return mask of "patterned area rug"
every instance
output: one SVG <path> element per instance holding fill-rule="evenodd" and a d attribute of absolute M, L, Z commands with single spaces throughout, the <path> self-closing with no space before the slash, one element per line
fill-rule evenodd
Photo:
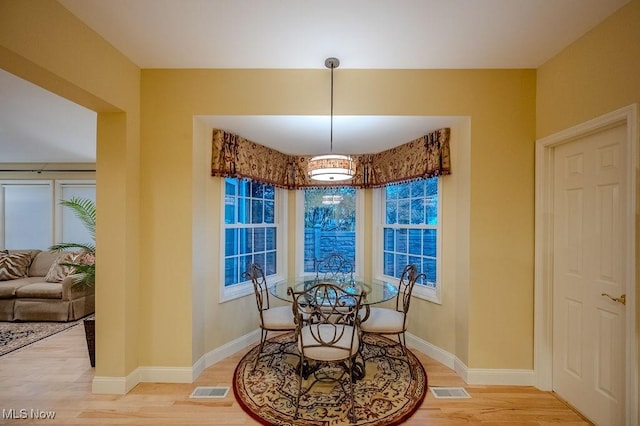
<path fill-rule="evenodd" d="M 85 318 L 77 321 L 67 322 L 0 322 L 0 356 L 4 355 L 29 345 L 45 338 L 63 331 L 80 324 Z"/>
<path fill-rule="evenodd" d="M 253 367 L 259 346 L 254 347 L 245 355 L 236 368 L 234 375 L 233 387 L 236 398 L 245 411 L 265 425 L 307 425 L 332 426 L 352 424 L 359 425 L 396 425 L 406 420 L 421 404 L 427 391 L 427 376 L 419 360 L 409 350 L 407 357 L 402 356 L 399 347 L 392 341 L 384 337 L 366 335 L 363 356 L 367 359 L 365 377 L 355 383 L 355 408 L 356 422 L 351 424 L 347 416 L 349 402 L 338 384 L 316 384 L 309 393 L 301 398 L 298 419 L 293 420 L 298 389 L 298 372 L 296 368 L 299 360 L 292 333 L 287 333 L 274 338 L 265 347 L 273 356 L 262 356 L 254 371 Z M 283 353 L 277 353 L 283 348 Z"/>

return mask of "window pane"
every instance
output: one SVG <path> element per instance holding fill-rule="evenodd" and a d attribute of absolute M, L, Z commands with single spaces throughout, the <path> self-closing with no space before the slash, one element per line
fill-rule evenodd
<path fill-rule="evenodd" d="M 398 218 L 397 222 L 400 224 L 409 224 L 410 222 L 410 201 L 408 200 L 399 200 L 398 205 Z"/>
<path fill-rule="evenodd" d="M 274 200 L 275 198 L 275 187 L 270 185 L 264 185 L 263 188 L 264 193 L 264 197 L 265 199 Z"/>
<path fill-rule="evenodd" d="M 253 252 L 253 229 L 244 228 L 239 229 L 240 243 L 240 253 L 244 254 Z"/>
<path fill-rule="evenodd" d="M 408 241 L 407 243 L 408 229 L 396 229 L 395 232 L 395 240 L 396 252 L 405 253 L 408 251 Z"/>
<path fill-rule="evenodd" d="M 429 258 L 425 258 L 423 262 L 423 271 L 426 275 L 427 277 L 427 281 L 430 283 L 436 283 L 437 281 L 436 270 L 436 259 Z"/>
<path fill-rule="evenodd" d="M 403 254 L 396 254 L 395 259 L 396 260 L 395 265 L 395 272 L 394 276 L 399 277 L 400 277 L 401 274 L 404 268 L 407 264 L 407 256 Z"/>
<path fill-rule="evenodd" d="M 53 241 L 52 216 L 52 208 L 53 204 L 51 186 L 47 184 L 40 185 L 3 185 L 4 207 L 4 247 L 8 249 L 25 249 L 29 248 L 47 250 Z"/>
<path fill-rule="evenodd" d="M 249 266 L 253 263 L 253 256 L 251 255 L 247 255 L 243 256 L 240 256 L 239 263 L 240 282 L 247 280 L 247 277 L 243 277 L 243 275 L 242 274 L 249 270 Z"/>
<path fill-rule="evenodd" d="M 410 185 L 409 183 L 406 183 L 402 184 L 396 185 L 398 189 L 398 198 L 403 199 L 409 198 L 410 196 Z"/>
<path fill-rule="evenodd" d="M 410 187 L 411 185 L 411 198 L 422 198 L 424 195 L 425 185 L 424 180 L 416 180 L 418 181 L 411 182 Z"/>
<path fill-rule="evenodd" d="M 228 195 L 232 195 L 232 196 L 236 195 L 237 189 L 237 183 L 236 181 L 232 179 L 226 178 L 225 181 L 225 194 Z"/>
<path fill-rule="evenodd" d="M 265 236 L 266 238 L 265 228 L 255 228 L 254 233 L 254 251 L 257 252 L 261 252 L 265 250 Z"/>
<path fill-rule="evenodd" d="M 426 230 L 423 230 L 423 234 L 424 254 L 426 256 L 430 256 L 435 257 L 437 254 L 437 231 L 434 229 L 430 229 Z"/>
<path fill-rule="evenodd" d="M 263 201 L 261 200 L 252 200 L 252 218 L 251 223 L 256 224 L 264 223 L 263 222 Z"/>
<path fill-rule="evenodd" d="M 262 268 L 265 273 L 265 275 L 267 275 L 266 270 L 265 253 L 256 253 L 253 257 L 253 262 L 259 264 Z"/>
<path fill-rule="evenodd" d="M 386 275 L 391 276 L 395 276 L 394 271 L 394 255 L 391 253 L 385 252 L 384 255 L 384 262 L 383 273 Z"/>
<path fill-rule="evenodd" d="M 384 248 L 382 248 L 386 251 L 393 251 L 394 249 L 394 230 L 390 228 L 384 228 Z"/>
<path fill-rule="evenodd" d="M 424 223 L 424 207 L 423 198 L 417 199 L 411 199 L 411 224 L 420 224 Z"/>
<path fill-rule="evenodd" d="M 425 199 L 426 223 L 430 225 L 437 225 L 438 221 L 437 217 L 438 211 L 438 200 L 437 195 L 433 196 L 430 196 Z"/>
<path fill-rule="evenodd" d="M 224 203 L 225 203 L 224 210 L 225 208 L 225 224 L 232 224 L 236 222 L 236 198 L 226 194 Z"/>
<path fill-rule="evenodd" d="M 225 258 L 225 286 L 233 285 L 238 282 L 238 276 L 237 272 L 238 268 L 237 257 Z"/>
<path fill-rule="evenodd" d="M 264 223 L 268 223 L 273 224 L 275 221 L 275 213 L 274 215 L 275 209 L 275 203 L 272 201 L 265 201 L 264 204 Z"/>
<path fill-rule="evenodd" d="M 250 223 L 251 204 L 249 199 L 239 197 L 237 200 L 238 217 L 237 219 L 238 223 L 241 223 L 245 224 Z"/>
<path fill-rule="evenodd" d="M 410 229 L 409 232 L 409 241 L 408 252 L 411 254 L 416 254 L 418 255 L 422 254 L 422 234 L 421 230 L 417 229 Z"/>
<path fill-rule="evenodd" d="M 272 275 L 276 273 L 277 272 L 276 267 L 276 253 L 274 252 L 267 252 L 266 254 L 266 258 L 265 275 Z"/>
<path fill-rule="evenodd" d="M 225 256 L 230 256 L 238 254 L 238 229 L 225 229 Z"/>
<path fill-rule="evenodd" d="M 418 270 L 418 273 L 420 273 L 422 269 L 422 258 L 417 256 L 409 256 L 408 259 L 408 264 L 411 264 L 416 266 Z"/>
<path fill-rule="evenodd" d="M 266 228 L 266 250 L 275 250 L 276 248 L 276 228 L 269 227 L 271 228 Z"/>
<path fill-rule="evenodd" d="M 387 200 L 394 200 L 398 198 L 398 190 L 399 186 L 397 185 L 390 185 L 385 188 L 385 196 Z"/>
<path fill-rule="evenodd" d="M 356 189 L 347 187 L 340 188 L 306 189 L 304 194 L 305 198 L 304 203 L 305 207 L 304 218 L 305 231 L 304 238 L 304 272 L 315 272 L 315 261 L 322 259 L 333 253 L 339 253 L 355 265 L 355 222 L 356 218 L 355 203 Z"/>
<path fill-rule="evenodd" d="M 263 184 L 258 182 L 252 182 L 251 189 L 251 196 L 254 198 L 263 198 L 264 191 L 263 188 Z"/>
<path fill-rule="evenodd" d="M 242 196 L 247 197 L 250 195 L 250 185 L 251 185 L 250 181 L 244 180 L 238 180 L 238 195 Z"/>
<path fill-rule="evenodd" d="M 386 202 L 386 223 L 389 224 L 393 224 L 397 223 L 397 203 L 395 200 L 391 200 Z"/>
<path fill-rule="evenodd" d="M 426 180 L 426 195 L 437 195 L 438 181 L 437 177 L 433 177 Z"/>

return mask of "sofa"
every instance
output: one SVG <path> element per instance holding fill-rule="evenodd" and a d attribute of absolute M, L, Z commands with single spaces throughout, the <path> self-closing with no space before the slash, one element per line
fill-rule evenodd
<path fill-rule="evenodd" d="M 94 288 L 80 285 L 74 285 L 74 277 L 71 268 L 60 263 L 70 262 L 71 253 L 36 250 L 5 250 L 0 252 L 0 321 L 53 321 L 64 322 L 76 320 L 93 313 L 95 309 L 95 299 Z"/>

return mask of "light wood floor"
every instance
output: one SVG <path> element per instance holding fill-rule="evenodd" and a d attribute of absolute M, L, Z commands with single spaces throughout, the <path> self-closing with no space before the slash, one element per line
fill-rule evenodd
<path fill-rule="evenodd" d="M 81 325 L 0 358 L 0 424 L 29 424 L 100 425 L 104 424 L 133 425 L 253 425 L 258 424 L 245 413 L 236 402 L 231 388 L 225 399 L 208 401 L 190 399 L 189 395 L 196 386 L 231 386 L 233 371 L 244 353 L 238 353 L 205 370 L 194 384 L 166 384 L 144 383 L 138 385 L 126 395 L 95 395 L 91 393 L 93 370 L 89 365 L 83 329 Z M 471 398 L 462 400 L 438 400 L 429 392 L 418 411 L 407 421 L 406 425 L 558 425 L 586 425 L 590 424 L 551 393 L 539 391 L 532 387 L 496 386 L 466 386 Z M 426 356 L 414 351 L 425 367 L 430 386 L 464 386 L 464 382 L 451 370 Z M 33 420 L 31 409 L 42 411 L 55 411 L 55 420 Z M 15 413 L 24 413 L 29 418 L 9 420 L 3 418 L 12 408 Z"/>

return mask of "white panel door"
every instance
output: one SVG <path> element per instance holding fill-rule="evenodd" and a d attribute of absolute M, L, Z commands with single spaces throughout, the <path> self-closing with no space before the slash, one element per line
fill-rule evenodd
<path fill-rule="evenodd" d="M 626 233 L 624 228 L 626 207 L 625 166 L 625 126 L 616 126 L 556 147 L 554 154 L 554 202 L 553 333 L 553 390 L 596 424 L 602 426 L 624 424 L 625 378 L 625 305 L 601 294 L 617 298 L 626 293 L 625 261 Z"/>

